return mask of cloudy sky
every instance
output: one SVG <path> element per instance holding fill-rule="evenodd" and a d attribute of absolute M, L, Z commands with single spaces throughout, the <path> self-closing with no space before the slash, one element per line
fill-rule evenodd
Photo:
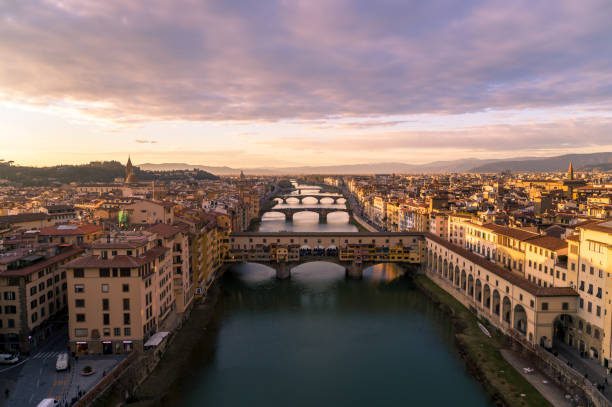
<path fill-rule="evenodd" d="M 388 161 L 414 163 L 469 157 L 549 156 L 569 152 L 612 151 L 612 4 L 610 0 L 501 1 L 275 0 L 230 1 L 182 0 L 165 1 L 91 0 L 0 0 L 0 158 L 27 164 L 81 163 L 101 159 L 125 160 L 130 152 L 135 163 L 176 162 L 241 167 L 367 163 Z"/>

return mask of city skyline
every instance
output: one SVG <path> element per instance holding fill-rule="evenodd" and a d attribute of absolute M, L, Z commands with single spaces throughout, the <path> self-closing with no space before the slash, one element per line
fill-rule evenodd
<path fill-rule="evenodd" d="M 387 3 L 373 5 L 369 2 L 270 2 L 265 4 L 212 2 L 175 4 L 126 2 L 43 1 L 0 5 L 0 58 L 10 62 L 0 65 L 0 140 L 4 146 L 2 158 L 24 165 L 74 164 L 111 159 L 124 160 L 130 152 L 136 164 L 173 162 L 246 168 L 391 162 L 418 163 L 469 157 L 488 159 L 612 151 L 612 84 L 611 3 L 604 1 L 556 2 L 554 8 L 547 4 L 488 2 Z"/>

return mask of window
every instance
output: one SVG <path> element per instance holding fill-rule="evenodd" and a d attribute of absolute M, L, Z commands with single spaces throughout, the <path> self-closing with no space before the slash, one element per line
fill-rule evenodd
<path fill-rule="evenodd" d="M 130 277 L 131 275 L 131 269 L 127 268 L 121 268 L 120 271 L 120 277 Z"/>
<path fill-rule="evenodd" d="M 103 299 L 102 300 L 102 309 L 105 310 L 109 310 L 109 299 L 105 299 L 107 298 Z"/>
<path fill-rule="evenodd" d="M 544 311 L 548 310 L 548 303 L 546 302 L 544 302 L 540 305 L 542 306 L 542 310 Z"/>
<path fill-rule="evenodd" d="M 587 304 L 587 310 L 588 312 L 592 312 L 592 302 L 589 301 Z"/>
<path fill-rule="evenodd" d="M 584 287 L 585 285 L 584 281 L 580 281 L 579 290 L 584 291 Z"/>
<path fill-rule="evenodd" d="M 598 329 L 594 329 L 594 337 L 597 339 L 599 339 L 600 335 L 600 333 Z"/>
<path fill-rule="evenodd" d="M 110 277 L 110 269 L 108 268 L 100 268 L 99 271 L 99 276 L 102 277 Z"/>
<path fill-rule="evenodd" d="M 74 289 L 75 293 L 83 293 L 84 291 L 84 285 L 82 284 L 75 284 Z"/>
<path fill-rule="evenodd" d="M 129 298 L 125 298 L 124 300 L 123 298 L 123 310 L 129 310 L 130 308 L 130 302 Z"/>
<path fill-rule="evenodd" d="M 124 330 L 124 336 L 131 336 L 131 328 L 127 327 L 125 327 Z"/>
<path fill-rule="evenodd" d="M 589 294 L 593 294 L 593 285 L 591 284 L 589 284 L 589 287 L 587 293 Z"/>
<path fill-rule="evenodd" d="M 11 291 L 6 291 L 8 292 L 4 292 L 4 300 L 6 300 L 10 301 L 15 300 L 16 297 L 15 292 Z"/>
<path fill-rule="evenodd" d="M 15 326 L 15 320 L 13 319 L 8 319 L 8 328 L 14 328 Z"/>
<path fill-rule="evenodd" d="M 601 298 L 602 298 L 602 288 L 598 287 L 597 290 L 597 292 L 596 297 Z"/>
<path fill-rule="evenodd" d="M 76 322 L 85 322 L 85 314 L 76 314 Z"/>
<path fill-rule="evenodd" d="M 34 323 L 37 321 L 38 317 L 38 316 L 37 312 L 34 312 L 31 317 L 31 322 Z"/>
<path fill-rule="evenodd" d="M 583 298 L 580 298 L 579 303 L 580 308 L 583 309 L 584 307 L 584 302 Z"/>
<path fill-rule="evenodd" d="M 562 305 L 562 310 L 568 310 L 569 308 L 569 304 L 567 302 L 563 302 Z"/>
<path fill-rule="evenodd" d="M 38 304 L 36 299 L 34 300 L 32 300 L 30 305 L 31 309 L 32 309 L 36 308 Z"/>
<path fill-rule="evenodd" d="M 85 307 L 85 299 L 75 299 L 75 307 L 77 308 L 81 308 Z"/>
<path fill-rule="evenodd" d="M 103 336 L 107 336 L 106 337 L 110 336 L 110 328 L 103 328 Z"/>
<path fill-rule="evenodd" d="M 114 336 L 120 336 L 121 334 L 121 329 L 119 328 L 113 328 L 113 332 Z"/>
<path fill-rule="evenodd" d="M 83 278 L 84 276 L 84 270 L 81 268 L 75 268 L 73 272 L 75 278 Z"/>
<path fill-rule="evenodd" d="M 37 291 L 37 287 L 35 286 L 34 286 L 30 288 L 30 295 L 35 295 Z"/>
<path fill-rule="evenodd" d="M 106 313 L 104 313 L 103 316 L 103 324 L 106 325 L 110 325 L 110 314 Z"/>
<path fill-rule="evenodd" d="M 87 337 L 88 335 L 88 329 L 86 328 L 75 328 L 75 337 Z"/>
<path fill-rule="evenodd" d="M 599 316 L 597 317 L 601 316 L 601 308 L 600 306 L 596 306 L 596 316 Z"/>
<path fill-rule="evenodd" d="M 16 314 L 17 308 L 16 310 L 16 306 L 8 305 L 4 307 L 4 310 L 5 314 Z"/>
<path fill-rule="evenodd" d="M 122 287 L 122 291 L 125 292 L 129 292 L 129 284 L 123 284 Z"/>
<path fill-rule="evenodd" d="M 130 325 L 130 314 L 128 313 L 124 313 L 123 317 L 123 321 L 124 325 Z"/>

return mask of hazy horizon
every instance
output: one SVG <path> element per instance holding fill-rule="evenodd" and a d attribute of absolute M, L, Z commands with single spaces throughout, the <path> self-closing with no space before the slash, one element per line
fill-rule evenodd
<path fill-rule="evenodd" d="M 612 3 L 604 0 L 566 1 L 548 3 L 488 1 L 378 2 L 359 1 L 173 2 L 44 0 L 28 2 L 4 2 L 0 9 L 0 89 L 0 141 L 4 145 L 1 158 L 25 165 L 73 164 L 112 159 L 124 162 L 130 154 L 135 164 L 167 162 L 245 168 L 344 165 L 392 162 L 419 164 L 465 157 L 485 159 L 612 151 L 612 24 Z"/>

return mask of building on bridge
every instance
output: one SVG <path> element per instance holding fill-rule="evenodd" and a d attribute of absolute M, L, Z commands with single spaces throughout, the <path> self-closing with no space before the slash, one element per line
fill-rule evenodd
<path fill-rule="evenodd" d="M 409 232 L 404 233 L 312 232 L 291 233 L 287 232 L 261 233 L 233 233 L 230 238 L 230 251 L 226 259 L 226 263 L 247 262 L 262 263 L 277 268 L 277 272 L 283 272 L 287 266 L 291 268 L 299 263 L 319 260 L 332 262 L 352 267 L 355 276 L 359 276 L 363 268 L 378 263 L 391 263 L 420 264 L 425 260 L 425 244 L 422 234 Z"/>

